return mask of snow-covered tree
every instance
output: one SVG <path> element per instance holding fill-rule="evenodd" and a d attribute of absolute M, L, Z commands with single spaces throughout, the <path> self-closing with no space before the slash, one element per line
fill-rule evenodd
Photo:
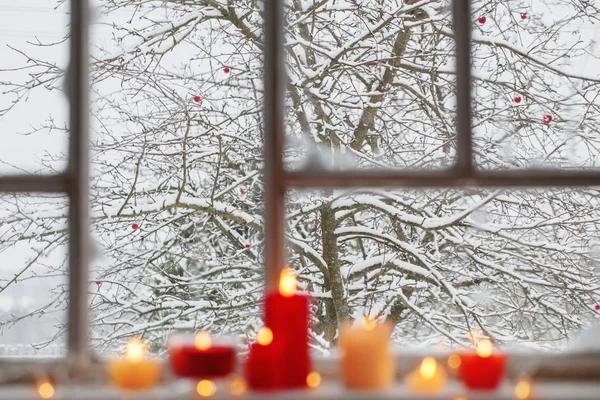
<path fill-rule="evenodd" d="M 150 339 L 159 352 L 172 329 L 201 329 L 240 336 L 253 335 L 261 324 L 262 268 L 262 185 L 262 2 L 251 0 L 180 0 L 164 1 L 98 0 L 98 17 L 113 39 L 94 44 L 91 79 L 93 84 L 92 232 L 105 256 L 93 261 L 94 280 L 90 282 L 93 342 L 102 352 L 132 334 Z M 315 296 L 312 338 L 315 349 L 325 351 L 335 344 L 339 322 L 364 313 L 394 321 L 397 343 L 467 343 L 469 329 L 479 328 L 499 343 L 532 342 L 544 347 L 556 347 L 593 320 L 600 297 L 596 245 L 600 206 L 598 189 L 493 190 L 475 189 L 289 191 L 288 196 L 288 261 L 298 272 L 301 287 Z M 455 153 L 455 83 L 453 31 L 449 2 L 424 0 L 291 0 L 286 4 L 287 114 L 287 168 L 445 168 L 452 165 Z M 512 169 L 532 166 L 597 167 L 600 75 L 593 73 L 595 41 L 589 32 L 600 12 L 593 4 L 565 0 L 491 1 L 473 1 L 474 152 L 480 169 Z M 14 198 L 4 198 L 2 247 L 25 240 L 57 246 L 68 240 L 62 228 L 67 214 L 44 212 L 44 197 L 25 204 Z M 2 72 L 3 91 L 20 101 L 46 87 L 60 87 L 66 71 L 29 61 L 30 81 L 11 81 L 10 72 Z M 66 273 L 65 264 L 44 265 L 32 260 L 23 275 L 50 273 Z M 52 306 L 64 305 L 64 288 L 57 288 Z"/>

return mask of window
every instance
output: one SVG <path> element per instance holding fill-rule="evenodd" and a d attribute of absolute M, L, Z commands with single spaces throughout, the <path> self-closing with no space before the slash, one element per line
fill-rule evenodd
<path fill-rule="evenodd" d="M 495 301 L 509 301 L 511 290 L 521 296 L 512 304 L 515 319 L 498 314 L 496 324 L 515 324 L 515 334 L 524 335 L 531 326 L 525 315 L 537 307 L 555 308 L 546 314 L 561 340 L 584 323 L 559 318 L 564 313 L 553 300 L 565 294 L 578 300 L 568 304 L 589 318 L 598 299 L 594 261 L 581 247 L 594 245 L 586 233 L 596 229 L 596 203 L 596 191 L 587 187 L 600 184 L 600 172 L 588 169 L 531 168 L 494 170 L 486 167 L 478 152 L 492 139 L 473 130 L 472 123 L 483 111 L 472 109 L 473 89 L 493 98 L 491 89 L 472 77 L 472 66 L 485 67 L 488 55 L 476 47 L 471 58 L 471 25 L 491 23 L 494 17 L 473 16 L 469 0 L 452 2 L 453 23 L 446 5 L 425 1 L 372 2 L 371 7 L 350 2 L 344 7 L 327 8 L 328 2 L 290 2 L 285 10 L 295 35 L 288 42 L 283 33 L 283 1 L 265 2 L 263 34 L 260 5 L 248 0 L 228 8 L 218 3 L 200 6 L 181 3 L 109 2 L 100 4 L 101 14 L 122 19 L 111 46 L 97 45 L 92 60 L 93 101 L 97 116 L 92 123 L 101 139 L 88 140 L 88 9 L 85 0 L 71 3 L 70 126 L 69 164 L 65 172 L 46 176 L 0 176 L 0 191 L 11 193 L 63 193 L 69 196 L 68 226 L 69 232 L 69 351 L 83 361 L 90 353 L 89 319 L 92 323 L 92 345 L 97 352 L 108 352 L 133 333 L 154 338 L 159 353 L 169 332 L 175 329 L 212 329 L 240 336 L 253 335 L 260 322 L 259 303 L 263 287 L 274 288 L 286 259 L 309 272 L 323 268 L 323 279 L 333 280 L 345 259 L 365 251 L 369 259 L 353 262 L 351 284 L 406 286 L 387 300 L 389 309 L 411 314 L 404 323 L 417 326 L 421 307 L 409 298 L 429 284 L 422 296 L 436 296 L 450 308 L 453 302 L 462 302 L 456 312 L 466 312 L 473 304 L 461 299 L 460 290 L 489 291 Z M 456 138 L 450 135 L 446 144 L 455 154 L 421 169 L 333 168 L 308 163 L 302 168 L 288 168 L 286 155 L 295 152 L 286 141 L 286 107 L 295 108 L 296 115 L 314 113 L 322 126 L 316 128 L 311 120 L 296 122 L 302 130 L 326 132 L 329 121 L 318 114 L 324 110 L 302 108 L 307 96 L 320 95 L 297 80 L 286 81 L 285 66 L 297 61 L 297 74 L 318 81 L 317 70 L 336 66 L 305 62 L 302 47 L 333 63 L 344 57 L 310 41 L 306 18 L 325 29 L 333 14 L 353 14 L 359 6 L 367 38 L 380 33 L 378 22 L 389 16 L 393 22 L 380 44 L 410 39 L 398 34 L 408 27 L 424 34 L 419 40 L 428 41 L 444 36 L 444 43 L 455 41 L 455 51 L 439 58 L 446 75 L 437 85 L 457 88 L 448 100 L 447 126 L 455 125 Z M 386 68 L 403 68 L 423 75 L 419 65 L 383 48 L 371 58 L 343 59 L 349 69 L 372 63 L 385 74 L 382 83 L 362 82 L 367 100 L 360 110 L 380 110 L 379 95 L 395 84 L 421 101 L 428 100 L 403 81 L 385 76 Z M 315 335 L 325 350 L 335 339 L 335 324 L 363 305 L 359 300 L 335 304 L 351 287 L 343 285 L 313 292 L 333 301 L 327 318 L 324 336 Z M 110 256 L 94 258 L 90 266 L 90 228 Z M 339 251 L 328 255 L 310 248 L 306 242 L 339 243 Z M 536 293 L 528 293 L 530 285 L 552 286 L 552 290 L 523 307 Z M 332 28 L 327 39 L 342 50 L 348 38 Z M 575 251 L 583 265 L 562 256 L 570 251 L 568 236 L 578 239 Z M 360 120 L 365 147 L 376 126 Z M 181 54 L 172 59 L 178 45 L 194 57 L 176 66 Z M 383 188 L 406 188 L 411 204 Z M 264 120 L 264 155 L 257 152 L 258 133 Z M 416 250 L 402 235 L 419 237 L 425 248 Z M 353 125 L 355 116 L 336 115 L 334 123 Z M 506 14 L 526 21 L 528 12 L 517 7 Z M 88 154 L 92 142 L 92 196 L 89 192 Z M 483 1 L 472 5 L 481 14 L 488 13 L 491 5 Z M 454 268 L 463 262 L 473 266 L 456 278 Z M 466 224 L 449 233 L 437 231 L 459 221 Z M 578 187 L 577 190 L 538 191 L 540 187 Z M 286 229 L 297 235 L 287 242 L 293 255 L 286 257 Z M 596 90 L 597 79 L 572 77 L 589 83 L 587 90 Z M 379 280 L 373 270 L 398 271 Z M 359 204 L 368 210 L 356 209 L 342 217 L 335 215 Z M 437 332 L 447 331 L 454 323 L 446 319 Z M 348 51 L 361 53 L 361 44 L 353 41 Z M 100 85 L 110 81 L 118 88 L 113 92 Z M 491 223 L 486 213 L 504 212 Z M 440 276 L 446 274 L 456 285 L 447 285 Z M 490 46 L 506 50 L 507 45 L 497 41 Z M 477 33 L 475 44 L 490 40 Z M 520 263 L 532 263 L 531 268 L 514 268 Z M 578 291 L 589 291 L 589 298 L 578 297 Z M 335 85 L 333 76 L 320 87 Z M 455 76 L 449 71 L 453 60 L 457 66 Z M 436 306 L 433 298 L 425 302 L 430 309 Z M 513 187 L 511 194 L 495 189 Z M 360 249 L 361 239 L 371 244 Z M 303 282 L 308 288 L 312 272 Z M 438 27 L 437 36 L 426 35 Z M 126 28 L 135 19 L 135 29 Z M 352 149 L 361 154 L 361 144 Z M 258 172 L 264 165 L 264 180 Z M 549 268 L 545 274 L 535 268 Z"/>

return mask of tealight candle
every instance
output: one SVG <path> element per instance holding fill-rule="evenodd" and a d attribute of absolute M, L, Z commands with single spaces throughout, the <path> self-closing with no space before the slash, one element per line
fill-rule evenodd
<path fill-rule="evenodd" d="M 203 330 L 196 334 L 192 343 L 181 343 L 176 339 L 172 339 L 169 347 L 170 357 L 170 363 L 175 375 L 182 377 L 195 378 L 210 378 L 223 377 L 233 373 L 235 369 L 236 353 L 233 346 L 215 344 L 208 333 Z"/>
<path fill-rule="evenodd" d="M 405 379 L 405 383 L 409 389 L 419 392 L 436 392 L 442 390 L 446 385 L 447 379 L 447 375 L 443 367 L 439 365 L 433 357 L 424 358 L 419 367 L 410 373 Z"/>
<path fill-rule="evenodd" d="M 464 353 L 460 354 L 459 376 L 462 381 L 468 388 L 482 390 L 492 390 L 498 387 L 502 380 L 504 375 L 507 356 L 503 353 L 493 352 L 492 344 L 489 339 L 481 339 L 476 343 L 476 353 Z"/>
<path fill-rule="evenodd" d="M 137 338 L 133 338 L 128 341 L 125 359 L 119 359 L 109 360 L 107 364 L 107 371 L 110 381 L 117 387 L 121 389 L 132 390 L 140 390 L 152 388 L 157 384 L 160 378 L 160 365 L 156 360 L 146 359 L 145 354 L 147 351 L 147 346 L 143 341 Z"/>
<path fill-rule="evenodd" d="M 390 350 L 389 340 L 393 327 L 388 321 L 378 325 L 375 320 L 365 319 L 360 326 L 351 326 L 347 324 L 341 327 L 339 344 L 341 353 L 340 366 L 344 383 L 348 388 L 359 389 L 382 389 L 391 386 L 395 377 L 395 365 L 393 356 Z"/>

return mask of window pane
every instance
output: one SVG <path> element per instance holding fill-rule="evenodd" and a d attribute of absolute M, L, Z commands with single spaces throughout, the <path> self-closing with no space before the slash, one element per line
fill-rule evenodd
<path fill-rule="evenodd" d="M 6 195 L 0 195 L 0 358 L 7 356 L 23 357 L 28 356 L 60 356 L 66 354 L 66 312 L 68 292 L 67 277 L 67 244 L 68 236 L 66 222 L 68 211 L 68 202 L 65 197 L 53 195 Z"/>
<path fill-rule="evenodd" d="M 287 192 L 289 262 L 297 271 L 301 286 L 316 298 L 312 337 L 315 347 L 326 353 L 335 343 L 338 322 L 347 318 L 386 317 L 395 323 L 394 341 L 403 346 L 431 347 L 437 345 L 456 347 L 469 344 L 469 330 L 478 328 L 494 339 L 499 346 L 520 345 L 543 349 L 562 349 L 583 329 L 597 319 L 600 312 L 598 235 L 600 208 L 598 188 L 583 188 L 575 190 L 560 189 L 546 190 L 378 190 Z"/>
<path fill-rule="evenodd" d="M 600 104 L 597 94 L 600 83 L 596 19 L 598 14 L 591 4 L 582 7 L 577 3 L 557 0 L 530 2 L 510 0 L 497 7 L 486 1 L 473 1 L 474 111 L 475 152 L 478 165 L 483 169 L 515 169 L 533 167 L 597 168 L 600 164 L 600 145 L 598 108 Z"/>
<path fill-rule="evenodd" d="M 455 155 L 455 98 L 454 43 L 450 34 L 452 21 L 449 8 L 430 3 L 425 7 L 415 7 L 412 0 L 345 2 L 341 5 L 334 2 L 304 2 L 289 0 L 288 5 L 286 38 L 287 50 L 287 67 L 290 78 L 287 95 L 287 141 L 286 168 L 323 168 L 346 169 L 383 168 L 418 169 L 447 168 L 453 166 Z"/>
<path fill-rule="evenodd" d="M 262 26 L 257 3 L 235 2 L 236 13 L 194 2 L 98 2 L 98 21 L 93 25 L 92 104 L 92 194 L 93 232 L 104 253 L 103 258 L 92 265 L 97 294 L 92 300 L 93 347 L 102 354 L 114 351 L 133 334 L 150 340 L 153 351 L 163 355 L 168 337 L 175 329 L 202 330 L 241 337 L 255 334 L 260 325 L 260 303 L 263 288 L 262 247 L 262 183 L 259 174 L 262 158 L 262 50 L 258 40 Z"/>
<path fill-rule="evenodd" d="M 0 0 L 0 46 L 1 50 L 0 65 L 0 132 L 2 132 L 2 144 L 0 148 L 0 175 L 23 173 L 53 173 L 65 168 L 68 137 L 68 101 L 66 95 L 66 74 L 68 62 L 69 2 L 53 0 L 31 0 L 24 2 Z"/>

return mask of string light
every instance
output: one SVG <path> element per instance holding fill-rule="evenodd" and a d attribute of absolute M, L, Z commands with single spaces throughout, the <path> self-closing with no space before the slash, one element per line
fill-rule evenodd
<path fill-rule="evenodd" d="M 314 371 L 310 373 L 309 373 L 306 380 L 308 388 L 314 388 L 318 387 L 321 383 L 321 379 L 322 380 L 321 376 L 318 372 Z"/>
<path fill-rule="evenodd" d="M 213 396 L 216 392 L 216 387 L 215 383 L 209 380 L 202 380 L 198 382 L 196 389 L 198 394 L 202 397 L 208 397 Z"/>
<path fill-rule="evenodd" d="M 267 327 L 262 327 L 257 334 L 257 342 L 261 345 L 265 346 L 270 344 L 273 340 L 273 333 L 271 329 Z"/>
<path fill-rule="evenodd" d="M 234 396 L 239 396 L 243 395 L 246 391 L 246 383 L 244 379 L 240 377 L 236 377 L 231 381 L 230 386 L 230 394 Z"/>
<path fill-rule="evenodd" d="M 447 363 L 450 368 L 455 369 L 459 368 L 462 362 L 460 356 L 453 354 L 448 357 Z"/>
<path fill-rule="evenodd" d="M 48 382 L 44 382 L 38 386 L 38 393 L 42 399 L 50 399 L 54 396 L 55 390 L 53 386 Z"/>
<path fill-rule="evenodd" d="M 525 400 L 529 398 L 531 391 L 531 386 L 529 382 L 524 380 L 520 380 L 515 387 L 515 397 L 519 400 Z"/>

